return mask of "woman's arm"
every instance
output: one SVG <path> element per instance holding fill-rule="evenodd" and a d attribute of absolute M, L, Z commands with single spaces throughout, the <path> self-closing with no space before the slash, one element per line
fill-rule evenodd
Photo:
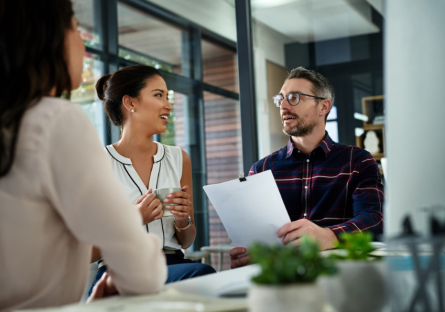
<path fill-rule="evenodd" d="M 183 192 L 177 192 L 172 194 L 172 198 L 169 198 L 163 201 L 167 203 L 170 202 L 179 204 L 182 206 L 167 206 L 174 215 L 176 226 L 179 228 L 185 228 L 188 224 L 188 216 L 190 216 L 192 221 L 191 226 L 184 230 L 176 230 L 176 234 L 179 244 L 185 249 L 192 245 L 196 236 L 196 229 L 194 223 L 193 196 L 192 173 L 191 161 L 190 158 L 186 152 L 182 151 L 183 157 L 183 168 L 182 177 L 180 182 L 183 189 Z"/>
<path fill-rule="evenodd" d="M 162 204 L 152 193 L 152 189 L 148 189 L 150 190 L 144 194 L 135 202 L 134 207 L 138 210 L 142 217 L 142 221 L 143 225 L 147 224 L 157 219 L 161 219 L 163 215 Z M 91 263 L 98 261 L 102 258 L 101 252 L 99 248 L 93 245 L 91 259 Z"/>
<path fill-rule="evenodd" d="M 64 103 L 62 108 L 55 112 L 45 129 L 45 145 L 40 147 L 40 168 L 44 192 L 60 216 L 67 228 L 78 241 L 98 247 L 107 263 L 108 269 L 119 292 L 124 295 L 146 294 L 158 292 L 163 286 L 167 275 L 167 270 L 159 239 L 152 235 L 147 235 L 141 226 L 142 220 L 141 216 L 127 199 L 112 171 L 108 156 L 104 152 L 95 130 L 89 119 L 76 104 Z"/>

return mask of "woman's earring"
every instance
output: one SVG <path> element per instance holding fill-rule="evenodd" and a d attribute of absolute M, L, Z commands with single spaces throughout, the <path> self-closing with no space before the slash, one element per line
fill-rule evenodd
<path fill-rule="evenodd" d="M 131 112 L 132 113 L 134 113 L 134 109 L 132 107 Z"/>

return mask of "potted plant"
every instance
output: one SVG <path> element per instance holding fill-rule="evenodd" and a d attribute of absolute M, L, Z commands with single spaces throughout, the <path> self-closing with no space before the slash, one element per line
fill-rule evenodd
<path fill-rule="evenodd" d="M 252 263 L 257 263 L 261 268 L 261 273 L 252 279 L 253 285 L 249 291 L 248 299 L 249 305 L 249 310 L 253 312 L 289 311 L 307 312 L 321 312 L 325 303 L 323 291 L 316 282 L 318 276 L 322 274 L 332 274 L 337 273 L 333 259 L 322 257 L 319 252 L 319 245 L 315 240 L 307 236 L 303 236 L 301 245 L 297 247 L 288 246 L 282 247 L 275 245 L 268 245 L 256 243 L 249 250 Z"/>
<path fill-rule="evenodd" d="M 372 244 L 372 234 L 367 232 L 355 232 L 353 233 L 343 233 L 340 237 L 340 242 L 338 247 L 343 253 L 330 255 L 331 259 L 336 259 L 339 272 L 335 277 L 331 278 L 322 279 L 320 283 L 324 289 L 329 303 L 338 311 L 347 312 L 378 312 L 382 310 L 386 304 L 385 275 L 386 267 L 384 261 L 378 261 L 382 258 L 371 254 L 375 249 Z"/>

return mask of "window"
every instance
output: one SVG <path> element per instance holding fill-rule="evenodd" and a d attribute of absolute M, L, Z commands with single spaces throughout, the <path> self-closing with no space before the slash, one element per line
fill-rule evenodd
<path fill-rule="evenodd" d="M 98 6 L 100 1 L 82 0 L 72 0 L 73 8 L 76 17 L 79 23 L 79 27 L 78 28 L 86 46 L 98 49 L 100 49 L 102 41 L 101 41 L 99 25 L 96 17 L 99 13 L 100 8 Z"/>
<path fill-rule="evenodd" d="M 208 41 L 209 40 L 202 39 L 201 46 L 202 44 L 203 70 L 203 82 L 234 92 L 239 92 L 238 77 L 238 68 L 236 52 Z"/>
<path fill-rule="evenodd" d="M 155 67 L 155 68 L 182 75 L 183 52 L 182 42 L 183 32 L 182 30 L 139 11 L 129 6 L 122 3 L 118 3 L 118 26 L 119 56 L 131 61 Z"/>
<path fill-rule="evenodd" d="M 239 102 L 235 100 L 207 92 L 204 92 L 205 122 L 205 136 L 207 171 L 207 184 L 212 184 L 224 182 L 236 178 L 242 169 L 242 147 L 240 113 Z M 220 219 L 213 206 L 209 202 L 208 206 L 209 216 L 210 245 L 227 244 L 231 243 L 230 239 Z M 230 269 L 230 259 L 228 254 L 224 254 L 223 259 L 223 269 Z M 218 254 L 212 254 L 212 264 L 218 263 Z"/>
<path fill-rule="evenodd" d="M 337 107 L 335 106 L 333 106 L 328 116 L 328 118 L 326 122 L 326 130 L 333 141 L 338 142 L 339 142 L 338 135 L 338 131 L 337 112 Z"/>
<path fill-rule="evenodd" d="M 212 207 L 208 205 L 207 198 L 201 187 L 210 183 L 232 179 L 242 169 L 241 128 L 238 95 L 238 70 L 235 44 L 206 30 L 203 39 L 201 34 L 203 30 L 191 21 L 183 19 L 144 0 L 121 1 L 113 0 L 72 0 L 80 32 L 86 46 L 82 86 L 72 92 L 71 100 L 78 103 L 94 124 L 103 143 L 112 144 L 119 139 L 120 129 L 110 124 L 104 113 L 102 102 L 96 98 L 95 84 L 102 75 L 113 72 L 122 67 L 138 64 L 153 66 L 161 71 L 169 89 L 169 97 L 173 108 L 166 133 L 155 135 L 155 139 L 166 145 L 179 146 L 189 154 L 192 162 L 195 217 L 195 222 L 198 232 L 194 246 L 195 250 L 205 245 L 229 242 L 228 236 Z M 225 269 L 229 263 L 228 257 L 225 261 Z M 200 51 L 195 50 L 196 45 Z M 213 264 L 217 263 L 215 258 Z"/>
<path fill-rule="evenodd" d="M 104 145 L 106 140 L 105 128 L 105 118 L 103 104 L 97 97 L 97 94 L 95 88 L 95 84 L 102 75 L 103 69 L 103 64 L 100 60 L 97 55 L 86 52 L 84 56 L 82 78 L 82 83 L 78 89 L 72 91 L 70 100 L 73 102 L 78 103 L 94 125 L 101 141 Z"/>

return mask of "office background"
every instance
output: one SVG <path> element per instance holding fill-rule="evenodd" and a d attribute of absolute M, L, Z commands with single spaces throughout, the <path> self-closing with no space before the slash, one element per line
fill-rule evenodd
<path fill-rule="evenodd" d="M 197 238 L 192 249 L 198 250 L 203 246 L 231 243 L 229 238 L 217 214 L 202 190 L 203 185 L 222 182 L 235 178 L 255 161 L 284 146 L 288 139 L 282 132 L 279 111 L 272 103 L 271 96 L 278 93 L 288 71 L 300 65 L 315 70 L 326 76 L 334 86 L 336 94 L 335 106 L 331 112 L 326 128 L 335 141 L 356 146 L 356 129 L 363 127 L 363 121 L 353 117 L 355 113 L 363 114 L 362 98 L 383 94 L 383 18 L 382 0 L 278 0 L 274 1 L 252 0 L 249 5 L 242 6 L 235 0 L 72 0 L 81 33 L 87 48 L 84 61 L 83 84 L 73 92 L 71 100 L 80 104 L 95 126 L 103 144 L 112 144 L 119 138 L 119 130 L 108 122 L 103 110 L 102 103 L 95 95 L 94 83 L 103 75 L 128 65 L 145 64 L 159 68 L 166 80 L 174 110 L 174 117 L 166 133 L 154 138 L 162 143 L 180 146 L 191 156 L 194 182 L 194 201 Z M 222 267 L 227 270 L 230 262 L 226 253 Z M 240 80 L 239 70 L 250 75 Z M 248 16 L 242 12 L 251 9 L 251 23 Z M 216 265 L 217 259 L 215 254 L 211 263 Z M 237 43 L 237 36 L 244 39 Z"/>

